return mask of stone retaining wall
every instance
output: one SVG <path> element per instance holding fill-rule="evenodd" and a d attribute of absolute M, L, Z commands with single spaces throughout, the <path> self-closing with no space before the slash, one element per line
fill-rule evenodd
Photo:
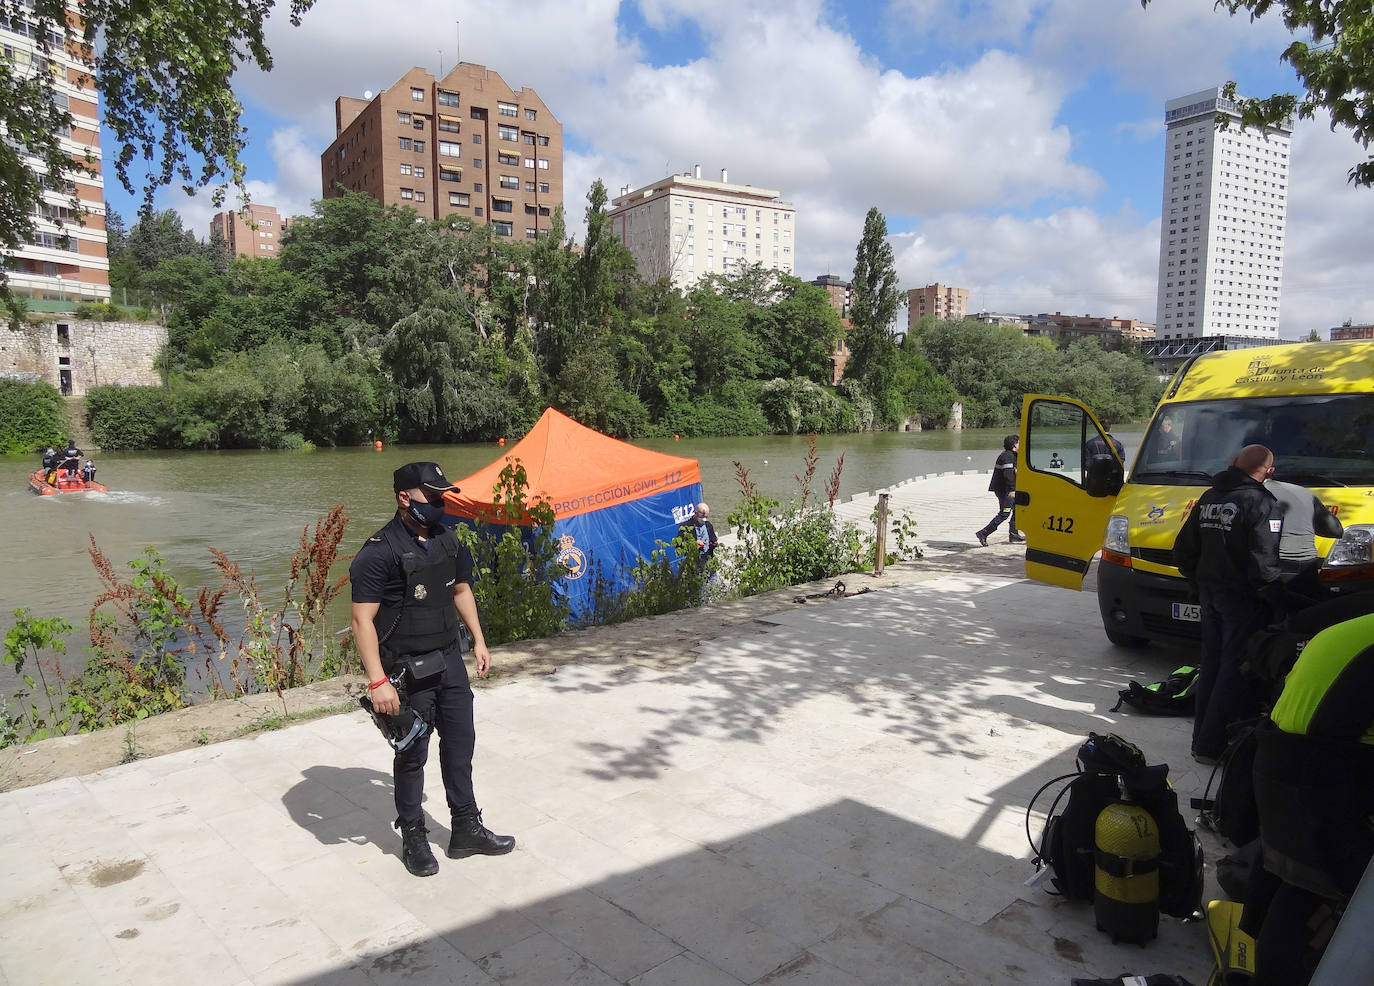
<path fill-rule="evenodd" d="M 167 341 L 166 328 L 155 323 L 92 321 L 58 317 L 35 319 L 0 329 L 0 376 L 21 379 L 43 379 L 69 396 L 83 396 L 90 387 L 98 385 L 157 385 L 162 381 L 154 367 L 155 357 Z"/>

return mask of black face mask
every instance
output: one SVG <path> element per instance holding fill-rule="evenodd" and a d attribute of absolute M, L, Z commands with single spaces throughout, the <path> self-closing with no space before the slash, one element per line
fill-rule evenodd
<path fill-rule="evenodd" d="M 411 499 L 408 512 L 412 519 L 423 526 L 430 529 L 438 529 L 441 525 L 445 514 L 443 503 L 435 504 L 420 500 Z"/>

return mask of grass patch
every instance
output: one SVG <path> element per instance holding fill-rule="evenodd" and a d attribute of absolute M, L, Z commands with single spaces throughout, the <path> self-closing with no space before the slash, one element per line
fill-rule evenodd
<path fill-rule="evenodd" d="M 332 715 L 353 711 L 359 708 L 356 700 L 339 704 L 295 712 L 269 715 L 257 720 L 234 731 L 229 738 L 237 738 L 261 732 L 278 730 L 291 725 Z"/>

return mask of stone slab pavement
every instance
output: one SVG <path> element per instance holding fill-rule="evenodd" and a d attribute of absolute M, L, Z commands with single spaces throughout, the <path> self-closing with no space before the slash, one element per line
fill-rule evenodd
<path fill-rule="evenodd" d="M 520 840 L 508 857 L 446 860 L 435 878 L 414 879 L 403 870 L 393 829 L 389 750 L 361 711 L 0 794 L 0 983 L 27 984 L 527 984 L 731 986 L 735 984 L 1066 984 L 1071 978 L 1171 971 L 1201 986 L 1209 965 L 1203 925 L 1163 918 L 1159 938 L 1144 947 L 1117 945 L 1095 930 L 1091 908 L 1022 885 L 1032 872 L 1023 819 L 1028 799 L 1041 783 L 1068 770 L 1087 731 L 1117 730 L 1169 765 L 1181 799 L 1200 793 L 1208 777 L 1188 759 L 1188 722 L 1108 712 L 1126 680 L 1159 680 L 1187 656 L 1164 648 L 1121 652 L 1102 638 L 1094 597 L 976 570 L 782 611 L 701 646 L 694 664 L 669 670 L 611 663 L 574 665 L 479 692 L 475 781 L 488 824 Z M 428 779 L 431 836 L 440 851 L 449 836 L 436 755 Z M 969 524 L 950 502 L 949 539 Z M 1204 834 L 1210 872 L 1219 846 Z"/>

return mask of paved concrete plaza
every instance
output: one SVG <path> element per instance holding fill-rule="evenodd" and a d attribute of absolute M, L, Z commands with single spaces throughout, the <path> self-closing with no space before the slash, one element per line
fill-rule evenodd
<path fill-rule="evenodd" d="M 10 984 L 530 984 L 724 986 L 728 984 L 1065 984 L 1073 977 L 1173 972 L 1201 985 L 1208 966 L 1203 927 L 1163 918 L 1159 939 L 1145 947 L 1114 945 L 1094 928 L 1091 909 L 1021 885 L 1032 872 L 1022 819 L 1027 799 L 1043 781 L 1068 770 L 1087 731 L 1117 730 L 1171 766 L 1181 799 L 1199 792 L 1207 779 L 1187 758 L 1189 722 L 1108 713 L 1126 680 L 1159 680 L 1185 656 L 1168 650 L 1118 651 L 1101 636 L 1094 596 L 1046 588 L 1009 575 L 969 572 L 780 612 L 700 648 L 695 664 L 668 670 L 609 663 L 561 666 L 556 673 L 479 690 L 475 782 L 488 824 L 520 840 L 511 856 L 450 861 L 441 855 L 449 833 L 435 750 L 427 788 L 440 874 L 416 880 L 401 868 L 392 812 L 389 750 L 361 711 L 1 794 L 0 978 Z M 903 486 L 934 549 L 953 553 L 992 514 L 985 473 Z M 974 556 L 1017 550 L 1003 543 Z"/>

